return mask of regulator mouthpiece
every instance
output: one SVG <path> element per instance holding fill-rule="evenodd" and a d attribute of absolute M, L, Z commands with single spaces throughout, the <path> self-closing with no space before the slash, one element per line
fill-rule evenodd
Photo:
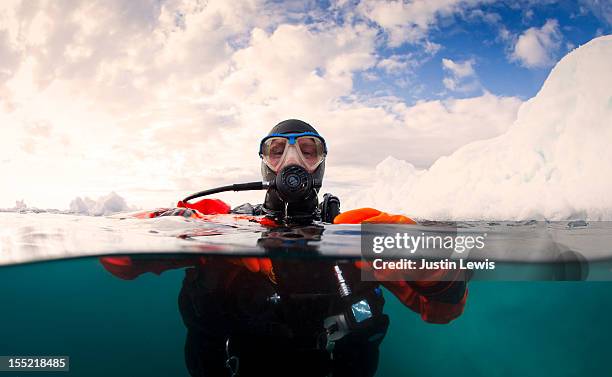
<path fill-rule="evenodd" d="M 315 182 L 311 174 L 304 168 L 298 165 L 291 165 L 282 169 L 276 176 L 274 183 L 274 187 L 278 193 L 281 199 L 288 203 L 293 203 L 302 201 L 312 195 L 313 189 L 316 188 L 320 188 L 321 184 L 320 182 Z"/>

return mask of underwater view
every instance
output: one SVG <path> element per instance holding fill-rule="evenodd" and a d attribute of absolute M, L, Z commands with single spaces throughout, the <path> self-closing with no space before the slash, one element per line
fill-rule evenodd
<path fill-rule="evenodd" d="M 608 351 L 609 335 L 612 331 L 608 313 L 612 310 L 610 296 L 611 282 L 481 282 L 470 283 L 470 299 L 462 316 L 449 325 L 441 326 L 426 323 L 386 292 L 387 302 L 385 309 L 390 318 L 390 328 L 380 347 L 380 358 L 377 376 L 542 376 L 605 375 L 611 370 Z M 120 281 L 104 270 L 95 257 L 0 268 L 0 291 L 3 298 L 0 351 L 4 355 L 68 355 L 70 359 L 70 372 L 47 372 L 42 375 L 97 376 L 188 376 L 184 352 L 186 331 L 178 310 L 177 299 L 184 276 L 183 270 L 168 271 L 159 276 L 147 274 L 133 281 Z M 22 375 L 2 372 L 2 375 Z"/>

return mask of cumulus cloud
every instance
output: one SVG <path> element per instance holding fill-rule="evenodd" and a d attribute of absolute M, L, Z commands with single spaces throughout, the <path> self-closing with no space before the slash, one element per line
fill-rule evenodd
<path fill-rule="evenodd" d="M 481 87 L 477 79 L 473 66 L 475 63 L 474 59 L 466 60 L 462 62 L 450 60 L 452 59 L 442 58 L 442 66 L 447 75 L 443 78 L 443 83 L 446 88 L 452 91 L 466 92 L 475 90 Z"/>
<path fill-rule="evenodd" d="M 0 149 L 3 153 L 0 175 L 11 178 L 11 185 L 0 186 L 0 197 L 12 205 L 15 198 L 24 198 L 36 206 L 57 207 L 83 192 L 99 197 L 115 189 L 137 206 L 154 206 L 172 202 L 190 192 L 230 182 L 251 181 L 259 177 L 259 161 L 256 150 L 260 138 L 273 125 L 285 118 L 302 118 L 316 125 L 330 143 L 329 170 L 330 183 L 363 179 L 363 166 L 372 166 L 384 158 L 383 151 L 425 167 L 465 142 L 495 135 L 511 124 L 520 100 L 487 94 L 467 100 L 424 101 L 409 107 L 404 100 L 374 93 L 356 94 L 353 78 L 358 74 L 368 78 L 397 72 L 402 75 L 424 59 L 400 54 L 392 58 L 379 56 L 380 26 L 360 17 L 344 23 L 312 13 L 313 22 L 295 22 L 304 15 L 298 2 L 286 5 L 292 8 L 286 13 L 283 5 L 261 1 L 136 1 L 131 2 L 109 1 L 86 1 L 67 4 L 50 1 L 2 3 L 0 14 L 0 53 L 10 58 L 0 60 Z M 430 15 L 416 21 L 423 32 L 434 26 L 436 19 L 472 3 L 456 1 L 449 5 L 415 2 L 410 9 Z M 227 197 L 230 202 L 261 200 L 261 192 Z M 420 40 L 429 56 L 435 54 L 441 47 L 425 38 Z"/>
<path fill-rule="evenodd" d="M 441 45 L 434 42 L 432 42 L 428 40 L 427 39 L 424 43 L 424 49 L 427 54 L 431 55 L 435 55 L 440 50 L 442 46 Z"/>
<path fill-rule="evenodd" d="M 466 14 L 466 18 L 470 20 L 480 20 L 488 24 L 494 25 L 498 24 L 501 20 L 501 16 L 494 12 L 488 12 L 481 9 L 474 9 Z"/>
<path fill-rule="evenodd" d="M 389 57 L 378 60 L 377 67 L 384 70 L 387 74 L 398 74 L 406 71 L 410 67 L 415 66 L 415 62 L 410 60 L 412 56 L 408 55 L 404 56 L 393 55 Z"/>
<path fill-rule="evenodd" d="M 563 37 L 560 30 L 558 20 L 550 19 L 541 28 L 533 27 L 528 29 L 521 34 L 516 41 L 511 57 L 513 60 L 517 61 L 525 67 L 530 68 L 546 67 L 554 64 L 556 60 L 556 54 L 560 48 Z"/>
<path fill-rule="evenodd" d="M 13 199 L 18 194 L 45 205 L 68 201 L 77 192 L 85 191 L 100 194 L 110 188 L 129 193 L 144 187 L 165 202 L 182 193 L 233 180 L 255 179 L 259 173 L 257 153 L 238 153 L 240 146 L 255 145 L 268 128 L 283 118 L 302 117 L 316 124 L 326 124 L 327 113 L 335 109 L 340 98 L 351 94 L 354 72 L 362 72 L 376 65 L 375 42 L 377 30 L 360 22 L 342 25 L 329 21 L 309 25 L 287 23 L 287 16 L 278 5 L 256 1 L 218 2 L 183 1 L 153 2 L 142 1 L 126 3 L 99 1 L 64 5 L 53 2 L 17 3 L 3 9 L 0 30 L 10 42 L 7 46 L 17 57 L 6 70 L 8 76 L 0 92 L 5 111 L 0 111 L 3 126 L 0 146 L 8 158 L 3 159 L 2 174 L 13 177 L 13 185 L 2 187 L 2 197 Z M 40 186 L 46 187 L 48 194 L 40 195 Z"/>
<path fill-rule="evenodd" d="M 382 70 L 389 75 L 396 75 L 411 76 L 417 68 L 421 66 L 432 58 L 439 50 L 441 46 L 432 42 L 426 41 L 423 46 L 423 51 L 412 53 L 408 53 L 396 55 L 391 55 L 387 57 L 379 57 L 375 67 Z"/>
<path fill-rule="evenodd" d="M 600 0 L 580 0 L 579 3 L 583 6 L 587 7 L 595 16 L 607 24 L 607 25 L 612 26 L 612 3 L 608 1 Z"/>
<path fill-rule="evenodd" d="M 458 78 L 464 78 L 476 75 L 473 68 L 474 60 L 467 60 L 463 62 L 455 62 L 450 59 L 443 58 L 442 61 L 444 69 L 448 70 L 452 75 Z"/>
<path fill-rule="evenodd" d="M 387 42 L 390 47 L 397 47 L 407 42 L 412 43 L 421 42 L 425 39 L 430 28 L 434 27 L 438 18 L 450 16 L 476 6 L 481 1 L 475 0 L 428 0 L 400 1 L 364 0 L 358 5 L 357 10 L 360 15 L 376 23 L 388 33 L 388 38 Z"/>
<path fill-rule="evenodd" d="M 330 152 L 328 174 L 332 177 L 352 169 L 366 171 L 390 155 L 397 158 L 406 160 L 421 168 L 429 166 L 440 157 L 450 154 L 466 143 L 496 136 L 506 131 L 516 118 L 517 111 L 522 101 L 514 97 L 500 97 L 486 92 L 482 95 L 474 98 L 420 101 L 409 107 L 398 99 L 390 98 L 368 106 L 356 104 L 344 105 L 343 111 L 336 111 L 329 114 L 328 122 L 339 125 L 351 124 L 351 138 L 347 137 L 344 127 L 331 127 L 325 129 L 329 142 Z"/>
<path fill-rule="evenodd" d="M 503 25 L 500 25 L 498 29 L 498 39 L 502 41 L 503 42 L 507 42 L 512 41 L 513 37 L 512 33 Z"/>

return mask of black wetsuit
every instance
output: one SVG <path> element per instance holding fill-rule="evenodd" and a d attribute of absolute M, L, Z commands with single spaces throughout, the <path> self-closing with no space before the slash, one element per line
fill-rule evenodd
<path fill-rule="evenodd" d="M 192 376 L 230 376 L 230 370 L 225 366 L 229 355 L 239 359 L 238 375 L 243 376 L 374 376 L 378 363 L 378 346 L 381 339 L 373 342 L 355 337 L 334 348 L 333 361 L 325 347 L 324 319 L 346 309 L 346 303 L 340 298 L 333 276 L 333 263 L 325 261 L 283 260 L 273 261 L 278 284 L 273 283 L 265 275 L 240 269 L 224 260 L 212 260 L 203 267 L 188 268 L 179 299 L 180 311 L 188 331 L 185 348 L 186 364 Z M 342 268 L 355 296 L 366 296 L 378 320 L 379 331 L 386 332 L 388 318 L 381 313 L 384 302 L 380 289 L 376 283 L 360 282 L 358 270 L 350 264 L 343 264 Z M 229 354 L 225 351 L 229 338 Z"/>

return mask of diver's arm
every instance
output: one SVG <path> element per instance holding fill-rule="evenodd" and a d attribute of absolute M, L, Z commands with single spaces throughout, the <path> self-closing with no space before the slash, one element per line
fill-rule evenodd
<path fill-rule="evenodd" d="M 145 273 L 150 272 L 158 275 L 167 270 L 195 266 L 205 263 L 204 257 L 168 258 L 141 258 L 126 256 L 119 256 L 117 257 L 106 257 L 100 258 L 100 262 L 105 269 L 118 278 L 125 280 L 132 280 Z"/>
<path fill-rule="evenodd" d="M 119 256 L 117 257 L 106 257 L 100 258 L 100 262 L 105 269 L 117 277 L 126 280 L 132 280 L 144 273 L 151 272 L 158 275 L 167 270 L 201 265 L 205 263 L 205 258 L 196 256 L 164 258 L 165 257 L 141 257 Z M 165 216 L 180 216 L 188 218 L 200 218 L 204 215 L 208 215 L 224 213 L 229 213 L 229 205 L 218 199 L 204 199 L 192 204 L 190 203 L 179 202 L 176 208 L 159 208 L 153 211 L 139 212 L 131 216 L 138 218 L 153 218 Z"/>
<path fill-rule="evenodd" d="M 423 320 L 430 323 L 446 324 L 460 316 L 463 312 L 466 302 L 468 293 L 467 289 L 467 285 L 464 281 L 444 282 L 435 282 L 440 285 L 433 287 L 424 287 L 422 282 L 394 281 L 385 281 L 380 283 L 391 291 L 402 303 L 420 315 Z"/>
<path fill-rule="evenodd" d="M 378 281 L 389 290 L 405 305 L 421 315 L 422 319 L 428 322 L 444 324 L 458 317 L 462 314 L 467 298 L 467 284 L 462 275 L 450 276 L 446 274 L 456 274 L 456 271 L 440 270 L 431 271 L 428 276 L 420 276 L 424 278 L 414 281 L 406 279 L 394 271 L 379 270 L 373 272 Z M 362 208 L 345 212 L 337 216 L 334 220 L 334 224 L 359 224 L 363 222 L 374 223 L 386 223 L 417 224 L 414 220 L 402 215 L 391 215 L 372 208 Z M 359 262 L 360 269 L 365 267 Z"/>
<path fill-rule="evenodd" d="M 127 256 L 118 256 L 114 257 L 103 257 L 99 259 L 103 267 L 112 274 L 121 279 L 128 280 L 132 280 L 145 273 L 150 272 L 159 275 L 166 270 L 193 266 L 206 262 L 203 257 L 196 257 L 190 256 L 186 258 L 141 257 Z M 138 218 L 153 218 L 163 216 L 173 216 L 196 217 L 200 216 L 198 212 L 188 208 L 160 208 L 153 211 L 142 212 L 132 215 Z"/>
<path fill-rule="evenodd" d="M 460 271 L 451 269 L 438 269 L 419 272 L 417 276 L 400 272 L 396 270 L 373 270 L 374 276 L 404 304 L 421 315 L 422 319 L 431 323 L 445 324 L 458 317 L 462 314 L 467 298 L 467 284 L 466 275 Z"/>
<path fill-rule="evenodd" d="M 196 256 L 174 257 L 157 257 L 119 256 L 117 257 L 104 257 L 99 259 L 104 268 L 115 276 L 125 280 L 131 280 L 145 273 L 150 272 L 159 275 L 166 270 L 203 265 L 207 262 L 207 257 Z M 153 218 L 163 216 L 180 216 L 188 218 L 202 218 L 206 215 L 225 214 L 230 212 L 230 206 L 218 199 L 204 199 L 194 203 L 179 202 L 176 208 L 161 208 L 154 211 L 142 212 L 132 216 L 139 218 Z M 244 268 L 252 272 L 264 274 L 274 281 L 275 277 L 272 268 L 272 264 L 269 258 L 244 257 L 240 258 L 227 258 L 228 263 Z M 262 218 L 256 220 L 264 226 L 276 226 L 272 219 Z"/>

